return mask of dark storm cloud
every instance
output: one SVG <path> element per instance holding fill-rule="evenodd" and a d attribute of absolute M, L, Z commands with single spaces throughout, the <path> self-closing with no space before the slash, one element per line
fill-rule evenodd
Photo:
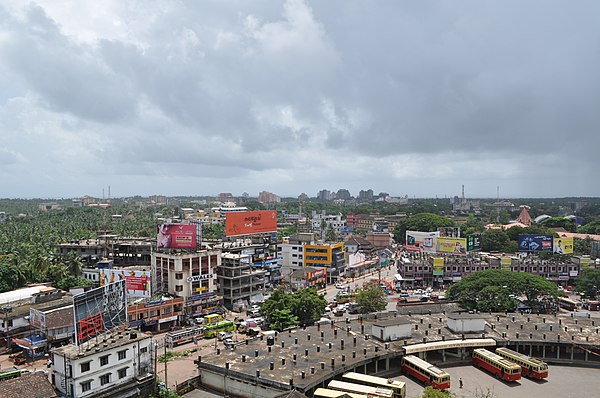
<path fill-rule="evenodd" d="M 379 2 L 375 4 L 358 1 L 215 2 L 189 3 L 109 2 L 81 2 L 74 8 L 40 0 L 25 6 L 16 1 L 0 7 L 0 114 L 8 116 L 0 124 L 6 147 L 1 163 L 22 163 L 59 176 L 76 166 L 81 176 L 99 180 L 131 177 L 132 194 L 166 178 L 178 183 L 179 192 L 185 191 L 185 176 L 218 188 L 221 180 L 239 180 L 239 191 L 260 191 L 267 180 L 279 194 L 309 193 L 343 184 L 353 192 L 372 184 L 396 194 L 454 193 L 465 179 L 483 194 L 500 183 L 531 197 L 537 191 L 557 195 L 600 193 L 588 184 L 598 166 L 600 82 L 600 34 L 597 25 L 600 3 L 585 0 L 571 4 L 557 1 L 473 1 Z M 543 184 L 559 174 L 573 183 L 568 187 L 547 189 Z M 523 170 L 535 173 L 536 186 L 528 185 Z M 564 175 L 566 159 L 572 171 Z"/>

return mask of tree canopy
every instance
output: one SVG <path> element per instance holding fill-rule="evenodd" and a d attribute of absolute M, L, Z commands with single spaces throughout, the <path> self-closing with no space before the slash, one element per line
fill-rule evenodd
<path fill-rule="evenodd" d="M 437 231 L 437 227 L 450 227 L 455 225 L 453 221 L 445 217 L 430 213 L 418 213 L 420 214 L 415 214 L 399 222 L 393 230 L 394 239 L 398 242 L 405 243 L 405 235 L 407 230 L 428 232 Z"/>
<path fill-rule="evenodd" d="M 359 309 L 359 312 L 363 314 L 381 311 L 385 309 L 387 305 L 386 294 L 381 288 L 377 282 L 368 282 L 356 291 L 355 301 Z"/>
<path fill-rule="evenodd" d="M 278 327 L 283 328 L 298 325 L 309 325 L 320 319 L 321 316 L 324 312 L 327 302 L 324 297 L 313 288 L 301 289 L 293 293 L 287 293 L 284 287 L 278 287 L 272 294 L 261 306 L 261 312 L 271 323 L 275 323 Z"/>
<path fill-rule="evenodd" d="M 447 292 L 448 298 L 456 300 L 465 308 L 470 310 L 489 311 L 493 312 L 514 310 L 517 306 L 516 297 L 525 297 L 525 304 L 534 309 L 543 308 L 546 303 L 554 304 L 558 295 L 558 290 L 555 284 L 541 277 L 527 273 L 520 273 L 503 270 L 484 270 L 469 275 L 450 287 Z"/>
<path fill-rule="evenodd" d="M 576 280 L 576 287 L 579 292 L 583 292 L 589 298 L 597 298 L 600 288 L 600 269 L 590 268 L 583 268 L 580 273 Z"/>

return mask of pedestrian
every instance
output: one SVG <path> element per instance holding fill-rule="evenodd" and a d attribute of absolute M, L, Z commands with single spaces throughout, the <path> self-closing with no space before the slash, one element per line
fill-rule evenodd
<path fill-rule="evenodd" d="M 462 389 L 463 387 L 463 383 L 462 378 L 459 378 L 459 388 Z"/>

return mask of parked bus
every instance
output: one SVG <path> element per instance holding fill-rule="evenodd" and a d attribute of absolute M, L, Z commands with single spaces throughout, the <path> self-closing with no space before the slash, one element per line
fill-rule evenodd
<path fill-rule="evenodd" d="M 473 351 L 472 362 L 475 367 L 482 368 L 492 373 L 496 376 L 506 381 L 515 381 L 521 379 L 521 367 L 515 363 L 511 362 L 503 357 L 485 349 L 480 348 Z"/>
<path fill-rule="evenodd" d="M 212 338 L 217 336 L 219 332 L 233 332 L 235 328 L 234 322 L 229 320 L 224 320 L 226 321 L 221 321 L 215 324 L 204 326 L 204 338 Z"/>
<path fill-rule="evenodd" d="M 368 396 L 363 394 L 359 394 L 342 391 L 323 388 L 318 388 L 313 394 L 313 398 L 337 398 L 342 396 L 346 397 L 355 398 L 368 398 Z"/>
<path fill-rule="evenodd" d="M 558 300 L 558 306 L 569 311 L 576 311 L 578 302 L 565 297 L 559 297 Z"/>
<path fill-rule="evenodd" d="M 385 378 L 368 375 L 360 373 L 352 372 L 343 373 L 342 380 L 349 382 L 355 383 L 388 389 L 392 389 L 394 398 L 403 398 L 406 396 L 406 392 L 405 383 L 400 381 L 393 380 Z"/>
<path fill-rule="evenodd" d="M 368 386 L 356 384 L 337 380 L 333 380 L 328 383 L 328 388 L 331 389 L 345 392 L 363 394 L 369 397 L 376 397 L 393 398 L 393 391 L 390 389 Z"/>
<path fill-rule="evenodd" d="M 168 347 L 171 347 L 191 342 L 195 339 L 199 339 L 203 337 L 204 331 L 204 327 L 193 327 L 191 328 L 186 328 L 181 330 L 173 331 L 168 332 L 165 337 L 165 341 Z"/>
<path fill-rule="evenodd" d="M 505 348 L 498 348 L 494 351 L 499 355 L 517 364 L 521 367 L 521 372 L 522 376 L 540 380 L 544 379 L 548 377 L 548 365 L 539 359 L 527 356 L 527 355 Z"/>
<path fill-rule="evenodd" d="M 402 369 L 404 372 L 429 385 L 436 389 L 443 390 L 450 388 L 450 375 L 446 372 L 416 356 L 410 355 L 403 356 L 402 365 Z"/>

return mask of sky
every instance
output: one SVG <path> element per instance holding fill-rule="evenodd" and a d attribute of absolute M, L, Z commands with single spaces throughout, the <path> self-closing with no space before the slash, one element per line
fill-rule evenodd
<path fill-rule="evenodd" d="M 112 198 L 138 195 L 199 196 L 230 192 L 236 196 L 267 191 L 286 197 L 344 188 L 356 197 L 361 189 L 412 197 L 460 196 L 463 183 L 466 197 L 497 197 L 525 197 L 599 196 L 600 146 L 600 2 L 593 0 L 572 2 L 547 0 L 457 1 L 249 0 L 159 1 L 7 0 L 0 2 L 0 198 L 64 198 L 88 195 L 99 197 L 111 187 Z"/>

